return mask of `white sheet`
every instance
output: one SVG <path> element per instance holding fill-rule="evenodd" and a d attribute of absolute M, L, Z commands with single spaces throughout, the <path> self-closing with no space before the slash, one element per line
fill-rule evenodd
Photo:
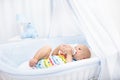
<path fill-rule="evenodd" d="M 20 70 L 28 70 L 37 69 L 35 68 L 31 68 L 29 65 L 29 61 L 24 61 L 26 62 L 21 63 L 18 68 Z"/>
<path fill-rule="evenodd" d="M 0 47 L 0 72 L 1 70 L 0 74 L 1 78 L 6 78 L 2 80 L 6 80 L 38 80 L 42 78 L 44 79 L 42 80 L 47 80 L 47 78 L 51 78 L 49 79 L 53 80 L 53 76 L 55 80 L 56 80 L 57 76 L 59 76 L 59 79 L 64 80 L 62 79 L 68 80 L 70 80 L 66 78 L 66 76 L 71 78 L 72 80 L 76 79 L 80 79 L 81 80 L 82 78 L 86 79 L 86 78 L 88 79 L 92 77 L 97 76 L 97 78 L 98 78 L 100 70 L 101 65 L 100 61 L 98 57 L 94 58 L 77 61 L 71 63 L 63 64 L 58 66 L 54 66 L 46 69 L 30 69 L 28 65 L 25 64 L 29 64 L 25 61 L 28 61 L 35 53 L 40 47 L 46 44 L 48 44 L 52 46 L 53 48 L 58 45 L 62 43 L 73 44 L 83 44 L 81 43 L 88 45 L 85 40 L 86 39 L 81 36 L 73 36 L 71 37 L 67 37 L 47 39 L 43 39 L 27 40 L 20 41 L 11 43 L 1 44 Z M 23 64 L 21 67 L 20 65 L 23 63 Z M 73 76 L 70 75 L 75 75 Z M 81 75 L 78 75 L 79 74 Z"/>
<path fill-rule="evenodd" d="M 86 59 L 72 62 L 64 64 L 58 65 L 43 69 L 38 69 L 29 67 L 29 61 L 26 61 L 20 64 L 17 69 L 18 70 L 22 72 L 28 71 L 32 71 L 34 73 L 28 73 L 28 75 L 31 74 L 35 75 L 36 74 L 41 74 L 50 73 L 54 73 L 54 70 L 56 72 L 57 71 L 61 71 L 62 69 L 67 70 L 68 70 L 68 68 L 72 69 L 70 68 L 74 69 L 76 66 L 76 69 L 79 65 L 79 68 L 86 67 L 87 69 L 87 66 L 89 70 L 90 70 L 88 66 L 93 66 L 97 64 L 98 68 L 99 68 L 101 63 L 100 62 L 99 58 L 98 57 L 94 57 L 92 58 Z M 43 73 L 40 71 L 46 71 L 46 70 L 48 71 Z M 34 72 L 37 71 L 39 72 Z"/>

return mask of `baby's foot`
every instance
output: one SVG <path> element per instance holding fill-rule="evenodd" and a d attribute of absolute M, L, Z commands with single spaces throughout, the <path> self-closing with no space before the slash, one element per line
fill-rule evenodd
<path fill-rule="evenodd" d="M 38 61 L 39 60 L 37 60 L 33 58 L 33 60 L 32 58 L 29 62 L 29 66 L 31 67 L 35 67 Z"/>

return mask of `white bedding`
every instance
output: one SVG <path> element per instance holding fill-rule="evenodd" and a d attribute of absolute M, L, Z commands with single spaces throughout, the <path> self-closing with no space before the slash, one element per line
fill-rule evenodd
<path fill-rule="evenodd" d="M 34 67 L 30 67 L 29 65 L 29 61 L 26 61 L 22 63 L 18 66 L 18 70 L 36 70 L 36 68 Z M 90 61 L 88 62 L 92 62 L 94 60 L 97 60 L 97 58 L 95 59 L 89 59 Z M 80 64 L 86 64 L 82 62 L 84 61 L 83 60 L 78 62 L 80 62 Z M 77 61 L 74 61 L 70 63 L 71 64 L 75 63 Z M 61 65 L 54 65 L 56 66 L 52 66 L 52 67 L 56 67 Z M 67 64 L 63 64 L 65 65 L 61 64 L 62 66 L 67 65 L 68 65 L 68 62 Z M 51 68 L 50 66 L 48 69 Z M 95 62 L 96 62 L 97 61 L 95 61 Z M 87 62 L 86 61 L 86 63 L 87 63 Z M 42 69 L 42 68 L 41 67 L 41 69 Z M 39 69 L 38 68 L 38 70 L 39 70 Z"/>
<path fill-rule="evenodd" d="M 59 44 L 63 43 L 72 44 L 80 44 L 82 43 L 87 45 L 83 38 L 82 40 L 79 35 L 74 37 L 59 38 L 53 39 L 41 39 L 29 40 L 25 40 L 17 42 L 2 44 L 0 46 L 0 80 L 83 80 L 94 79 L 92 78 L 98 79 L 100 71 L 100 61 L 98 57 L 95 57 L 88 59 L 77 61 L 65 64 L 62 64 L 58 66 L 54 66 L 46 69 L 32 69 L 28 66 L 28 62 L 25 61 L 27 61 L 31 58 L 40 47 L 46 44 L 48 44 L 54 47 Z"/>
<path fill-rule="evenodd" d="M 29 61 L 26 61 L 24 62 L 18 66 L 18 69 L 21 70 L 32 70 L 34 68 L 29 67 Z M 35 67 L 34 69 L 36 69 Z"/>
<path fill-rule="evenodd" d="M 29 61 L 26 61 L 20 64 L 17 69 L 20 70 L 24 71 L 22 72 L 27 71 L 35 71 L 33 70 L 37 71 L 36 70 L 38 71 L 43 70 L 47 69 L 45 70 L 51 71 L 52 68 L 53 72 L 52 70 L 53 73 L 55 70 L 56 69 L 58 70 L 55 71 L 59 71 L 62 69 L 71 69 L 72 68 L 73 69 L 78 67 L 79 65 L 79 68 L 82 67 L 80 68 L 85 67 L 87 68 L 87 66 L 90 71 L 89 66 L 90 66 L 94 67 L 95 65 L 100 66 L 100 61 L 98 57 L 93 57 L 91 58 L 82 60 L 70 62 L 70 63 L 63 64 L 50 67 L 49 68 L 39 69 L 29 67 Z M 47 73 L 47 72 L 46 71 L 46 73 Z M 50 73 L 50 72 L 49 71 L 49 73 Z M 41 74 L 42 74 L 42 73 L 41 72 Z"/>

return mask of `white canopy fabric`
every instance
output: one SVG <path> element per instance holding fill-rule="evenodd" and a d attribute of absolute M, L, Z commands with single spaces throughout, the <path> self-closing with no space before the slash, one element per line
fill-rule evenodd
<path fill-rule="evenodd" d="M 72 7 L 77 7 L 73 9 L 75 10 L 76 8 L 76 14 L 78 14 L 80 22 L 82 22 L 82 25 L 85 27 L 81 27 L 83 31 L 84 34 L 86 35 L 88 42 L 97 55 L 101 57 L 102 61 L 102 65 L 101 80 L 105 80 L 112 79 L 110 80 L 120 79 L 119 74 L 120 76 L 120 72 L 119 68 L 120 64 L 119 56 L 120 58 L 119 47 L 119 43 L 120 45 L 119 41 L 120 37 L 118 32 L 116 28 L 115 27 L 111 25 L 111 26 L 104 25 L 106 26 L 103 25 L 106 23 L 101 23 L 103 22 L 99 20 L 99 19 L 92 11 L 89 7 L 89 5 L 84 5 L 88 3 L 87 2 L 85 1 L 75 1 L 71 3 L 75 3 L 76 4 Z"/>
<path fill-rule="evenodd" d="M 98 56 L 101 58 L 101 71 L 100 80 L 111 80 L 120 79 L 120 69 L 119 71 L 120 62 L 119 57 L 120 59 L 120 38 L 119 27 L 120 25 L 119 20 L 120 22 L 119 9 L 120 11 L 118 4 L 119 6 L 120 1 L 116 0 L 96 0 L 98 1 L 92 0 L 0 0 L 0 41 L 6 40 L 10 38 L 19 34 L 20 34 L 20 27 L 17 25 L 20 23 L 32 22 L 37 30 L 38 33 L 40 38 L 44 38 L 45 37 L 50 38 L 54 37 L 71 36 L 82 34 L 84 34 L 89 44 L 92 49 L 96 54 Z M 20 20 L 16 21 L 16 15 L 23 16 L 27 19 L 24 21 L 25 20 Z"/>

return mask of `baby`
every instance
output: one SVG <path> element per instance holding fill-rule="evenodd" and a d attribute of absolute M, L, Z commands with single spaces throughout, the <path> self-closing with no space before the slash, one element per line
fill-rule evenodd
<path fill-rule="evenodd" d="M 90 58 L 91 54 L 89 48 L 87 46 L 79 44 L 73 47 L 72 45 L 67 44 L 63 44 L 61 45 L 60 45 L 57 47 L 52 51 L 52 48 L 49 46 L 45 46 L 39 49 L 32 59 L 29 61 L 29 66 L 32 67 L 41 68 L 45 68 L 55 65 L 64 64 L 70 62 L 72 62 L 74 60 L 79 60 L 83 59 Z"/>

